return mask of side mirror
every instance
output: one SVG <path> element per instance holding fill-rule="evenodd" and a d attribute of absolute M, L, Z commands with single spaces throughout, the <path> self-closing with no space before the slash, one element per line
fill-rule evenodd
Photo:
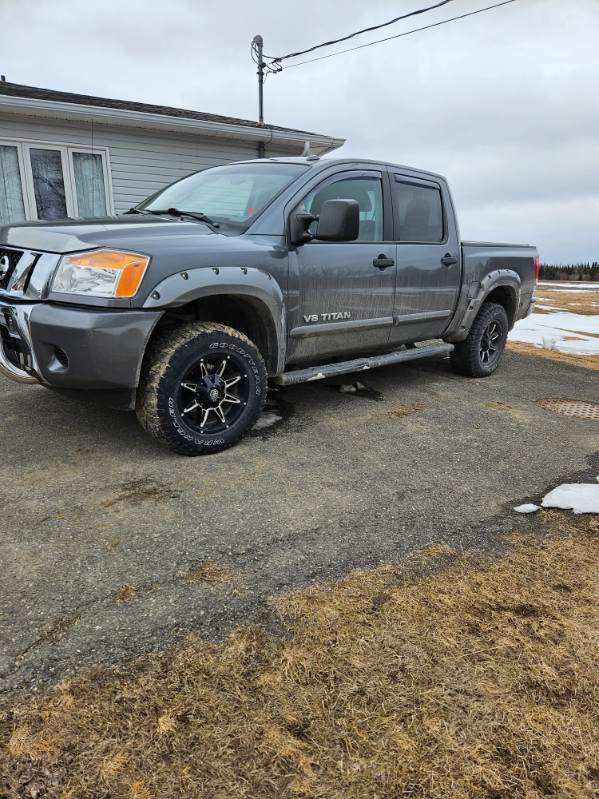
<path fill-rule="evenodd" d="M 333 199 L 324 202 L 319 216 L 307 213 L 300 213 L 290 216 L 289 226 L 291 242 L 295 245 L 301 245 L 313 239 L 325 241 L 351 241 L 357 239 L 359 234 L 359 205 L 355 200 L 347 199 Z M 311 235 L 307 230 L 314 221 L 318 222 L 316 233 Z"/>
<path fill-rule="evenodd" d="M 359 234 L 359 205 L 357 201 L 349 199 L 332 199 L 324 202 L 319 217 L 317 229 L 314 238 L 324 241 L 352 241 L 357 239 Z"/>

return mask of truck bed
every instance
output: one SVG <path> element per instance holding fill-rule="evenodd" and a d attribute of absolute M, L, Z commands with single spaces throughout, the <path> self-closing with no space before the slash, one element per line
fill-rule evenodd
<path fill-rule="evenodd" d="M 490 242 L 462 241 L 462 285 L 453 319 L 445 337 L 449 341 L 458 341 L 463 340 L 484 299 L 491 301 L 499 301 L 509 309 L 508 316 L 510 327 L 530 313 L 534 298 L 537 251 L 533 246 Z M 502 285 L 489 293 L 489 289 L 499 276 Z"/>

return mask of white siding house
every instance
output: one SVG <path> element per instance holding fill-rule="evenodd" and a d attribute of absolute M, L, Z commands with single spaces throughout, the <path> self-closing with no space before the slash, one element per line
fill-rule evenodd
<path fill-rule="evenodd" d="M 313 154 L 321 155 L 343 145 L 344 139 L 194 111 L 80 95 L 12 84 L 0 81 L 0 224 L 30 220 L 60 218 L 66 216 L 91 217 L 123 212 L 164 186 L 194 171 L 231 161 L 266 156 L 301 155 L 307 140 Z"/>

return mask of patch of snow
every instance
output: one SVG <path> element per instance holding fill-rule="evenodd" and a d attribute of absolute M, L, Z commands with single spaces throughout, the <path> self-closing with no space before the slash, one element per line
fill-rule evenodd
<path fill-rule="evenodd" d="M 255 423 L 252 428 L 252 430 L 261 430 L 271 426 L 277 422 L 282 420 L 281 416 L 273 412 L 269 411 L 264 411 L 260 416 Z"/>
<path fill-rule="evenodd" d="M 599 355 L 599 316 L 587 316 L 566 312 L 559 312 L 548 315 L 533 313 L 526 318 L 517 322 L 509 336 L 510 340 L 531 344 L 548 349 L 554 349 L 563 353 L 581 355 Z"/>
<path fill-rule="evenodd" d="M 522 505 L 521 505 L 514 508 L 514 512 L 515 511 L 522 514 L 530 514 L 535 512 L 539 510 L 540 508 L 537 504 L 527 503 Z"/>
<path fill-rule="evenodd" d="M 573 510 L 575 514 L 588 513 L 595 513 L 599 514 L 599 484 L 562 484 L 548 493 L 543 499 L 541 507 L 550 508 L 569 509 Z"/>
<path fill-rule="evenodd" d="M 539 288 L 546 289 L 553 289 L 558 290 L 565 289 L 574 291 L 599 290 L 599 282 L 594 282 L 574 281 L 568 282 L 540 281 L 538 284 Z"/>
<path fill-rule="evenodd" d="M 338 386 L 338 391 L 341 393 L 356 393 L 357 391 L 357 386 L 353 384 L 342 384 Z"/>

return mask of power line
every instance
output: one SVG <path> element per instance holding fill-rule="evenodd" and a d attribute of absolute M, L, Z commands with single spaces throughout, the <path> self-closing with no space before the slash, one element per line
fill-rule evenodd
<path fill-rule="evenodd" d="M 365 28 L 345 36 L 316 45 L 304 50 L 277 57 L 271 56 L 265 56 L 278 64 L 278 63 L 284 60 L 309 53 L 321 48 L 326 47 L 343 42 L 360 35 L 366 33 L 394 24 L 399 21 L 434 10 L 456 0 L 441 0 L 435 4 L 428 7 L 415 10 L 380 24 Z"/>
<path fill-rule="evenodd" d="M 516 2 L 518 0 L 503 0 L 503 1 L 477 10 L 453 17 L 434 23 L 404 32 L 378 40 L 348 48 L 315 58 L 302 61 L 290 65 L 286 65 L 284 69 L 288 69 L 323 60 L 339 55 L 368 47 L 374 45 L 444 25 L 448 23 L 452 22 L 476 15 Z M 281 65 L 277 72 L 283 69 L 282 65 Z"/>

